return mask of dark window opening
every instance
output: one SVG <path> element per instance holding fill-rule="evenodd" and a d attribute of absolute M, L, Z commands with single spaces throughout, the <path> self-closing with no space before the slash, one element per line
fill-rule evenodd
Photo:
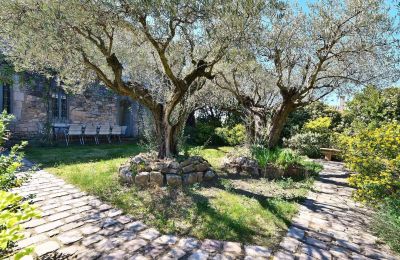
<path fill-rule="evenodd" d="M 10 86 L 8 85 L 3 85 L 2 92 L 2 104 L 1 111 L 5 111 L 4 110 L 8 113 L 11 113 L 11 95 Z"/>
<path fill-rule="evenodd" d="M 67 121 L 68 115 L 67 97 L 65 93 L 61 90 L 60 89 L 57 93 L 53 93 L 52 95 L 51 102 L 52 114 L 53 120 L 59 122 L 63 122 Z"/>

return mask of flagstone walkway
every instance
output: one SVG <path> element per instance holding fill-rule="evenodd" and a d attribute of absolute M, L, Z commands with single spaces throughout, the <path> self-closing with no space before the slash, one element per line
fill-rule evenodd
<path fill-rule="evenodd" d="M 346 183 L 346 174 L 341 163 L 324 162 L 324 170 L 315 186 L 316 192 L 311 192 L 278 249 L 274 252 L 267 248 L 251 245 L 213 240 L 200 241 L 194 238 L 178 237 L 171 235 L 164 235 L 105 203 L 96 198 L 85 193 L 55 176 L 42 170 L 35 172 L 30 180 L 13 191 L 25 196 L 33 194 L 33 200 L 42 212 L 42 218 L 23 223 L 26 228 L 26 238 L 17 243 L 19 248 L 35 245 L 35 256 L 41 259 L 196 259 L 268 259 L 273 257 L 280 259 L 399 259 L 384 246 L 378 243 L 376 237 L 368 233 L 366 225 L 370 218 L 371 212 L 354 203 L 350 198 L 351 190 Z"/>

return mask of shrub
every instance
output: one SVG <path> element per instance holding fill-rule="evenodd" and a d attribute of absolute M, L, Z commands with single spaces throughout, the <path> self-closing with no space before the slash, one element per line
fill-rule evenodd
<path fill-rule="evenodd" d="M 246 139 L 246 130 L 244 125 L 242 124 L 237 124 L 232 128 L 224 127 L 220 127 L 215 129 L 217 135 L 223 139 L 227 144 L 232 145 L 239 145 L 245 143 Z"/>
<path fill-rule="evenodd" d="M 328 135 L 319 133 L 309 132 L 305 132 L 307 133 L 302 133 L 294 135 L 288 140 L 284 141 L 285 146 L 289 148 L 299 152 L 299 153 L 307 156 L 313 158 L 317 158 L 321 156 L 320 148 L 325 147 L 330 147 L 330 139 Z"/>
<path fill-rule="evenodd" d="M 19 185 L 21 180 L 16 177 L 16 171 L 21 165 L 23 155 L 20 150 L 26 145 L 26 141 L 18 145 L 12 147 L 8 154 L 5 153 L 0 156 L 0 255 L 6 256 L 12 253 L 12 249 L 17 241 L 23 238 L 21 222 L 37 216 L 37 214 L 32 206 L 31 206 L 26 202 L 22 202 L 22 197 L 5 191 Z M 0 116 L 0 138 L 1 152 L 5 152 L 3 145 L 9 136 L 7 129 L 8 124 L 12 117 L 4 112 Z M 20 258 L 25 255 L 30 253 L 32 249 L 27 249 L 21 251 L 16 254 L 15 258 Z"/>
<path fill-rule="evenodd" d="M 196 127 L 192 127 L 188 126 L 185 129 L 185 135 L 187 139 L 188 144 L 195 145 L 204 145 L 205 143 L 215 145 L 220 145 L 225 144 L 224 140 L 218 135 L 216 133 L 216 126 L 215 126 L 211 124 L 201 122 L 197 122 L 199 123 L 196 123 Z"/>
<path fill-rule="evenodd" d="M 22 202 L 22 197 L 5 191 L 0 191 L 0 255 L 7 256 L 11 254 L 16 242 L 24 237 L 23 232 L 22 234 L 23 228 L 19 223 L 39 216 L 34 207 L 33 207 L 27 202 Z M 28 248 L 17 253 L 16 257 L 17 259 L 25 255 L 29 254 L 32 250 L 32 248 Z"/>
<path fill-rule="evenodd" d="M 368 129 L 361 131 L 352 137 L 348 136 L 342 135 L 340 139 L 345 151 L 344 158 L 348 167 L 357 173 L 349 176 L 349 183 L 357 188 L 354 195 L 357 200 L 374 204 L 381 202 L 384 198 L 398 198 L 400 194 L 400 124 L 396 122 L 392 122 L 384 124 L 380 127 L 372 130 Z"/>
<path fill-rule="evenodd" d="M 300 153 L 301 154 L 306 155 L 312 158 L 317 158 L 321 156 L 320 148 L 325 147 L 330 147 L 331 145 L 332 134 L 331 133 L 332 119 L 329 117 L 319 117 L 313 120 L 310 120 L 305 124 L 302 132 L 292 136 L 292 137 L 287 140 L 284 140 L 284 145 Z"/>
<path fill-rule="evenodd" d="M 21 144 L 13 146 L 8 154 L 4 154 L 0 155 L 0 190 L 7 190 L 15 186 L 18 186 L 20 181 L 16 177 L 15 172 L 21 165 L 23 154 L 21 150 L 25 145 L 26 147 L 27 142 L 22 142 Z M 9 122 L 12 118 L 12 115 L 7 115 L 4 111 L 0 116 L 0 138 L 1 152 L 4 152 L 5 149 L 2 146 L 8 137 L 7 127 Z"/>

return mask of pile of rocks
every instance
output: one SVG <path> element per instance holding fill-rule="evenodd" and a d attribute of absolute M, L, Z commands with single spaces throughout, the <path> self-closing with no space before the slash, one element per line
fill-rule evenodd
<path fill-rule="evenodd" d="M 269 164 L 265 167 L 260 167 L 257 161 L 248 157 L 243 156 L 239 157 L 226 157 L 223 162 L 222 170 L 232 177 L 239 178 L 259 178 L 261 177 L 271 179 L 276 179 L 284 177 L 299 178 L 305 177 L 309 173 L 302 166 L 298 165 L 293 165 L 283 169 L 275 165 Z"/>
<path fill-rule="evenodd" d="M 142 153 L 132 158 L 119 168 L 119 176 L 121 181 L 126 184 L 130 185 L 134 184 L 140 187 L 159 186 L 159 187 L 168 185 L 169 186 L 177 187 L 183 185 L 189 185 L 213 179 L 216 175 L 211 166 L 206 160 L 199 156 L 193 156 L 179 163 L 179 162 L 174 159 L 158 159 L 155 153 Z"/>
<path fill-rule="evenodd" d="M 222 170 L 226 172 L 230 175 L 235 175 L 238 177 L 244 177 L 248 176 L 255 177 L 261 177 L 262 173 L 262 169 L 261 169 L 256 161 L 248 157 L 242 156 L 241 157 L 233 158 L 228 157 L 224 159 L 222 167 Z"/>

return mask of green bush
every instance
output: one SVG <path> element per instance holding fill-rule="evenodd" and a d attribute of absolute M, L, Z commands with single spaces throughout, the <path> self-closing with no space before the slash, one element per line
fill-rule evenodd
<path fill-rule="evenodd" d="M 0 157 L 0 256 L 8 256 L 14 252 L 12 250 L 16 242 L 24 237 L 22 233 L 23 227 L 18 223 L 38 216 L 33 207 L 26 202 L 22 202 L 22 197 L 5 191 L 20 184 L 21 180 L 16 177 L 16 171 L 21 165 L 23 155 L 21 149 L 26 145 L 26 141 L 21 144 L 13 146 L 8 154 L 4 152 Z M 7 127 L 12 117 L 4 112 L 0 116 L 0 141 L 1 151 L 5 152 L 3 146 L 9 135 L 7 131 Z M 18 259 L 25 255 L 30 253 L 32 249 L 28 248 L 17 253 L 15 258 Z"/>
<path fill-rule="evenodd" d="M 307 132 L 322 133 L 327 133 L 331 130 L 330 129 L 332 123 L 332 119 L 329 117 L 319 117 L 319 118 L 312 120 L 308 121 L 305 125 L 304 128 Z"/>
<path fill-rule="evenodd" d="M 220 127 L 215 129 L 216 134 L 224 140 L 227 144 L 232 145 L 239 145 L 245 143 L 246 139 L 246 130 L 244 125 L 242 124 L 238 124 L 231 128 L 227 127 Z"/>
<path fill-rule="evenodd" d="M 17 179 L 15 173 L 16 171 L 21 165 L 23 154 L 21 151 L 24 146 L 26 146 L 27 142 L 23 142 L 20 144 L 12 147 L 8 154 L 4 154 L 0 155 L 0 190 L 7 190 L 11 188 L 19 185 L 20 180 Z M 3 144 L 7 140 L 8 136 L 7 127 L 9 122 L 12 118 L 12 115 L 7 115 L 4 111 L 0 116 L 0 141 L 1 151 L 4 151 Z"/>
<path fill-rule="evenodd" d="M 328 117 L 318 117 L 317 119 L 311 120 L 304 124 L 303 131 L 299 133 L 294 135 L 288 139 L 283 141 L 285 146 L 298 152 L 303 155 L 313 158 L 317 158 L 321 156 L 320 148 L 327 147 L 331 147 L 332 143 L 333 136 L 332 131 L 332 118 Z"/>
<path fill-rule="evenodd" d="M 13 253 L 12 249 L 17 241 L 24 238 L 23 232 L 23 227 L 19 223 L 39 216 L 34 207 L 27 202 L 22 202 L 22 197 L 15 194 L 0 190 L 0 255 L 4 256 L 8 256 Z M 32 248 L 28 248 L 19 252 L 18 252 L 15 258 L 18 259 L 32 251 Z"/>
<path fill-rule="evenodd" d="M 303 129 L 306 123 L 312 120 L 320 118 L 327 117 L 331 119 L 331 123 L 330 128 L 333 129 L 343 128 L 342 124 L 343 118 L 342 119 L 343 114 L 329 106 L 321 102 L 315 102 L 311 104 L 297 109 L 290 114 L 288 119 L 283 130 L 282 138 L 288 139 L 297 134 L 304 132 Z"/>
<path fill-rule="evenodd" d="M 387 122 L 391 120 L 400 120 L 400 88 L 396 87 L 385 88 L 383 89 L 373 86 L 368 86 L 359 93 L 355 94 L 354 98 L 346 104 L 347 110 L 347 115 L 350 120 L 350 127 L 352 131 L 357 132 L 366 128 L 372 129 L 380 126 L 382 122 Z"/>
<path fill-rule="evenodd" d="M 272 164 L 276 162 L 280 152 L 281 152 L 281 149 L 273 149 L 271 150 L 261 146 L 253 146 L 251 150 L 251 154 L 253 159 L 254 159 L 258 162 L 259 166 L 263 168 L 267 166 L 268 164 Z"/>
<path fill-rule="evenodd" d="M 216 128 L 217 127 L 212 124 L 205 123 L 201 122 L 197 122 L 199 123 L 196 123 L 196 127 L 186 127 L 185 130 L 185 136 L 187 136 L 187 142 L 192 145 L 203 145 L 207 143 L 207 144 L 216 145 L 221 145 L 225 144 L 224 140 L 218 135 L 216 133 Z"/>
<path fill-rule="evenodd" d="M 374 129 L 365 129 L 354 135 L 355 136 L 342 135 L 340 139 L 343 146 L 342 149 L 346 151 L 343 156 L 348 167 L 357 174 L 349 176 L 349 183 L 357 188 L 354 194 L 355 198 L 360 201 L 377 205 L 385 199 L 390 198 L 395 199 L 400 197 L 400 124 L 396 122 L 392 122 L 381 125 L 381 127 Z"/>

